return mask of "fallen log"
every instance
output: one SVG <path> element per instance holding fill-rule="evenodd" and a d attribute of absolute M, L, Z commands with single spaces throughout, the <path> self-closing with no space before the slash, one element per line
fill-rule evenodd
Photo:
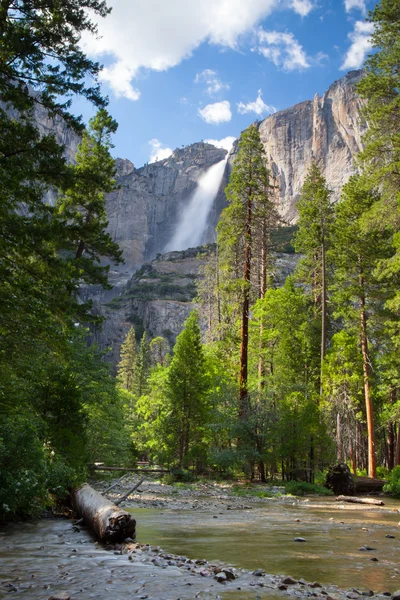
<path fill-rule="evenodd" d="M 383 487 L 388 481 L 381 479 L 376 479 L 367 477 L 357 476 L 354 480 L 356 491 L 356 493 L 366 494 L 378 492 L 382 492 Z"/>
<path fill-rule="evenodd" d="M 149 469 L 135 468 L 117 467 L 113 467 L 99 466 L 95 465 L 90 467 L 92 471 L 123 471 L 128 472 L 151 473 L 169 473 L 168 469 Z"/>
<path fill-rule="evenodd" d="M 135 538 L 136 520 L 127 512 L 122 510 L 87 484 L 84 484 L 82 487 L 74 491 L 72 495 L 72 504 L 79 516 L 83 518 L 85 522 L 96 534 L 103 542 L 119 542 L 128 537 Z"/>
<path fill-rule="evenodd" d="M 366 504 L 371 505 L 384 506 L 384 502 L 383 501 L 371 498 L 360 498 L 352 496 L 347 496 L 339 495 L 336 499 L 336 501 L 342 502 L 346 502 L 360 504 Z"/>
<path fill-rule="evenodd" d="M 118 506 L 130 496 L 136 489 L 140 487 L 144 481 L 144 479 L 142 479 L 137 483 L 125 494 L 122 497 L 115 501 L 115 505 Z"/>

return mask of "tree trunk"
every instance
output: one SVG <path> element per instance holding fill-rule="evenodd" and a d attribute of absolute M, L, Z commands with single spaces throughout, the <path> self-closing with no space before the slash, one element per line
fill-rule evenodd
<path fill-rule="evenodd" d="M 87 525 L 91 528 L 102 541 L 115 543 L 122 541 L 128 537 L 135 538 L 136 521 L 130 514 L 125 511 L 121 510 L 115 505 L 87 484 L 74 491 L 72 495 L 72 504 L 78 515 L 82 517 Z"/>
<path fill-rule="evenodd" d="M 374 420 L 370 384 L 370 375 L 367 329 L 367 319 L 365 302 L 364 283 L 364 278 L 362 274 L 360 276 L 360 286 L 361 290 L 360 299 L 360 315 L 361 337 L 361 342 L 363 362 L 363 367 L 364 389 L 366 409 L 367 426 L 368 434 L 368 473 L 369 477 L 376 478 L 376 464 L 375 437 Z"/>
<path fill-rule="evenodd" d="M 248 332 L 249 316 L 250 294 L 251 254 L 252 228 L 252 190 L 250 185 L 247 192 L 247 207 L 245 243 L 244 271 L 243 275 L 244 281 L 243 301 L 242 306 L 241 335 L 240 358 L 240 369 L 239 386 L 240 390 L 239 409 L 239 418 L 242 420 L 246 419 L 248 399 Z"/>
<path fill-rule="evenodd" d="M 336 436 L 337 452 L 337 456 L 338 462 L 345 462 L 342 433 L 342 428 L 340 416 L 340 415 L 339 411 L 337 414 L 336 421 Z"/>
<path fill-rule="evenodd" d="M 260 288 L 260 298 L 264 299 L 267 287 L 267 260 L 268 252 L 266 236 L 266 224 L 264 219 L 262 223 L 262 238 L 261 261 Z M 264 382 L 265 374 L 265 367 L 262 352 L 263 354 L 263 323 L 261 319 L 259 333 L 259 347 L 258 370 L 258 390 L 259 400 L 261 400 L 261 396 L 265 381 Z"/>
<path fill-rule="evenodd" d="M 400 465 L 400 426 L 398 423 L 397 427 L 397 431 L 396 450 L 395 455 L 394 466 L 396 466 Z"/>
<path fill-rule="evenodd" d="M 326 351 L 326 307 L 327 303 L 326 292 L 326 281 L 325 246 L 324 238 L 323 237 L 321 248 L 321 355 L 320 378 L 320 395 L 322 398 L 323 388 L 323 365 L 325 357 Z"/>
<path fill-rule="evenodd" d="M 394 467 L 395 453 L 395 439 L 394 426 L 393 422 L 389 422 L 388 426 L 387 445 L 387 467 L 390 472 Z"/>

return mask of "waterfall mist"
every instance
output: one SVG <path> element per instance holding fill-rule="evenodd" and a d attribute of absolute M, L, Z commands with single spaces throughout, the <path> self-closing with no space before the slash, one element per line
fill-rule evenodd
<path fill-rule="evenodd" d="M 228 155 L 221 161 L 212 166 L 199 178 L 197 186 L 191 198 L 181 214 L 175 233 L 164 249 L 165 252 L 176 250 L 184 250 L 190 247 L 195 247 L 201 244 L 206 227 L 208 217 L 222 180 Z"/>

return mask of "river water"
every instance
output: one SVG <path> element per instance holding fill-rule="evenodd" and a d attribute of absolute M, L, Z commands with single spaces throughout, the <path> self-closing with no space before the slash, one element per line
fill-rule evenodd
<path fill-rule="evenodd" d="M 137 541 L 148 546 L 129 544 L 120 551 L 113 547 L 107 552 L 85 528 L 75 529 L 67 519 L 51 519 L 28 523 L 12 524 L 0 529 L 0 598 L 22 597 L 32 600 L 46 600 L 56 592 L 69 592 L 71 600 L 82 599 L 108 600 L 112 599 L 190 600 L 194 598 L 212 600 L 241 600 L 297 598 L 334 598 L 345 600 L 349 589 L 356 588 L 364 592 L 371 589 L 378 595 L 400 589 L 400 550 L 399 503 L 390 502 L 382 509 L 365 509 L 359 506 L 349 505 L 339 510 L 333 499 L 315 504 L 315 499 L 310 502 L 299 501 L 277 502 L 272 500 L 251 504 L 252 508 L 223 505 L 214 501 L 207 507 L 203 499 L 198 506 L 195 499 L 190 508 L 130 508 L 137 521 Z M 200 559 L 223 566 L 228 564 L 237 568 L 238 579 L 222 585 L 209 576 L 201 577 L 201 568 L 176 558 L 171 561 L 158 550 L 158 546 L 168 553 Z M 289 575 L 325 585 L 326 592 L 301 583 L 279 591 L 279 575 Z M 258 578 L 251 573 L 256 569 L 263 569 L 268 575 Z M 304 542 L 293 541 L 297 537 L 305 538 Z M 359 550 L 366 545 L 374 550 Z M 343 592 L 331 586 L 339 586 Z"/>
<path fill-rule="evenodd" d="M 271 574 L 283 574 L 312 581 L 317 580 L 322 584 L 335 584 L 344 588 L 357 588 L 379 592 L 392 591 L 400 588 L 400 535 L 398 502 L 389 501 L 383 510 L 350 505 L 340 510 L 332 498 L 313 507 L 311 503 L 303 502 L 284 504 L 273 502 L 255 506 L 250 510 L 223 511 L 185 510 L 159 510 L 145 509 L 133 510 L 138 522 L 138 540 L 159 545 L 168 551 L 194 558 L 204 558 L 209 561 L 220 560 L 235 566 L 252 570 L 260 568 Z M 294 542 L 295 537 L 305 538 L 306 542 Z M 359 550 L 365 546 L 374 550 Z"/>

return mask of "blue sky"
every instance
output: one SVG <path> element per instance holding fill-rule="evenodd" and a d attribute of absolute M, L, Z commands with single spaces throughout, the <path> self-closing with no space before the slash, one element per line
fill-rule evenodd
<path fill-rule="evenodd" d="M 366 55 L 371 49 L 369 38 L 373 26 L 364 20 L 376 3 L 372 0 L 107 0 L 113 10 L 110 16 L 99 22 L 99 38 L 85 37 L 82 44 L 88 55 L 105 66 L 101 76 L 104 93 L 110 97 L 109 110 L 120 126 L 114 138 L 114 155 L 130 159 L 138 168 L 148 161 L 165 157 L 175 148 L 202 140 L 218 140 L 239 136 L 240 132 L 255 120 L 324 92 L 330 84 L 350 70 L 360 68 Z M 79 102 L 75 106 L 87 120 L 91 114 L 87 106 Z"/>

